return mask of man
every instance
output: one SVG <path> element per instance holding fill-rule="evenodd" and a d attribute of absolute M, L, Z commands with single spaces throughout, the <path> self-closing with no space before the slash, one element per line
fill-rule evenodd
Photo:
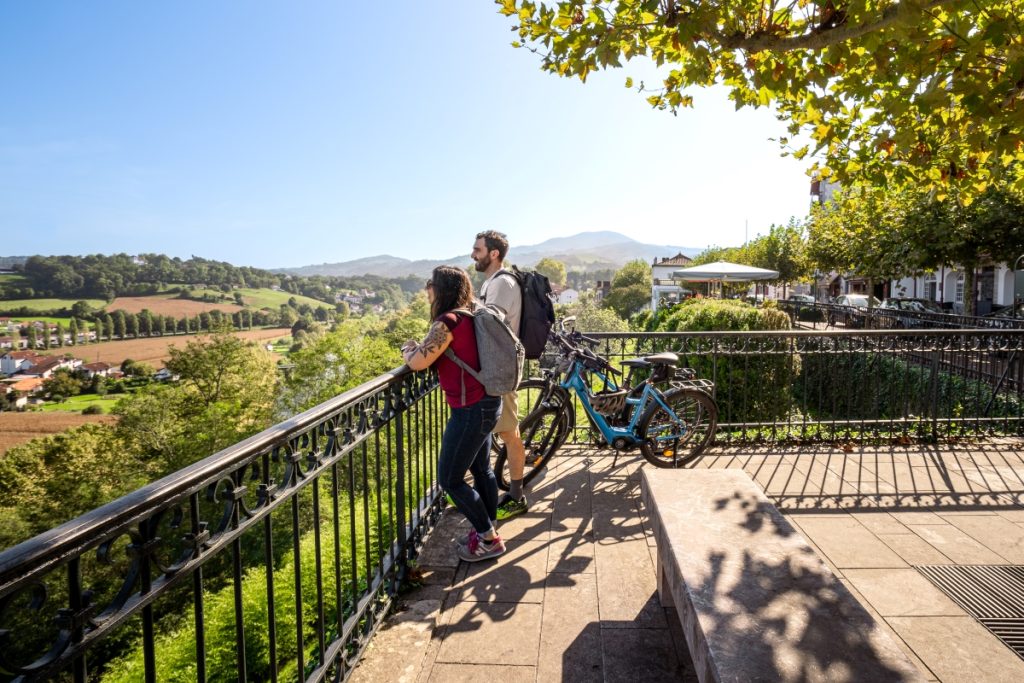
<path fill-rule="evenodd" d="M 502 310 L 511 329 L 518 334 L 522 307 L 522 294 L 516 278 L 507 271 L 502 272 L 503 264 L 509 245 L 506 236 L 500 232 L 490 230 L 477 233 L 471 256 L 475 263 L 475 269 L 487 276 L 479 291 L 479 296 L 486 304 L 493 305 Z M 511 489 L 499 500 L 497 516 L 499 521 L 526 512 L 529 506 L 523 490 L 523 478 L 525 463 L 525 451 L 519 432 L 518 401 L 516 391 L 502 396 L 502 409 L 495 431 L 506 445 Z"/>

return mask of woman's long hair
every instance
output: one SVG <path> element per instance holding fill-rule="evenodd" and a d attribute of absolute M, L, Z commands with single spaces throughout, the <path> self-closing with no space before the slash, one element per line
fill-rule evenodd
<path fill-rule="evenodd" d="M 468 308 L 472 301 L 472 285 L 466 272 L 459 268 L 448 266 L 438 266 L 432 272 L 431 280 L 433 284 L 434 298 L 431 308 L 431 317 L 436 320 L 440 316 L 456 308 Z"/>

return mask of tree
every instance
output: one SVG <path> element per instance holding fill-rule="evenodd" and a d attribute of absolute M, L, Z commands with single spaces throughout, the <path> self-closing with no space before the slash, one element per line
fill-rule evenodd
<path fill-rule="evenodd" d="M 1020 116 L 1024 99 L 1023 0 L 992 0 L 982 3 L 959 0 L 792 0 L 767 4 L 761 0 L 726 0 L 714 4 L 698 0 L 569 0 L 552 6 L 532 0 L 498 0 L 501 14 L 514 17 L 520 40 L 512 44 L 540 54 L 544 71 L 584 80 L 595 70 L 618 67 L 630 59 L 645 59 L 670 68 L 658 85 L 637 84 L 652 106 L 674 112 L 693 105 L 689 87 L 724 84 L 737 107 L 774 107 L 789 136 L 807 135 L 812 144 L 793 149 L 787 136 L 779 143 L 797 158 L 821 152 L 824 160 L 816 172 L 849 185 L 854 181 L 893 186 L 913 186 L 936 191 L 958 190 L 958 199 L 968 204 L 995 179 L 1003 178 L 1018 188 L 1024 187 L 1024 136 Z"/>
<path fill-rule="evenodd" d="M 809 270 L 806 252 L 806 238 L 804 228 L 795 220 L 791 220 L 787 226 L 772 226 L 768 235 L 762 238 L 763 246 L 763 251 L 760 262 L 755 265 L 780 272 L 778 279 L 784 284 L 783 296 L 785 296 L 785 285 L 806 276 Z"/>
<path fill-rule="evenodd" d="M 627 318 L 637 311 L 646 303 L 650 301 L 652 288 L 651 266 L 644 261 L 638 259 L 625 264 L 613 277 L 609 294 L 605 298 L 603 304 L 616 312 L 620 318 Z"/>
<path fill-rule="evenodd" d="M 56 344 L 59 348 L 64 346 L 64 339 L 65 331 L 64 327 L 62 323 L 57 323 L 55 332 L 56 336 Z"/>
<path fill-rule="evenodd" d="M 562 262 L 552 258 L 545 257 L 539 260 L 535 266 L 535 270 L 548 278 L 551 284 L 561 286 L 566 285 L 566 267 Z"/>
<path fill-rule="evenodd" d="M 575 303 L 567 305 L 563 313 L 558 317 L 576 316 L 575 329 L 585 333 L 592 332 L 624 332 L 629 331 L 629 324 L 617 315 L 615 311 L 599 306 L 592 291 L 582 295 Z"/>
<path fill-rule="evenodd" d="M 82 390 L 82 383 L 76 378 L 66 369 L 62 368 L 57 370 L 48 378 L 43 383 L 42 388 L 44 393 L 52 397 L 57 396 L 68 397 L 80 394 Z"/>
<path fill-rule="evenodd" d="M 108 341 L 113 339 L 115 328 L 114 322 L 112 316 L 106 313 L 103 317 L 103 337 Z M 97 341 L 101 341 L 100 337 L 97 335 Z"/>
<path fill-rule="evenodd" d="M 71 316 L 78 318 L 89 318 L 92 314 L 92 308 L 86 301 L 80 300 L 71 306 Z"/>
<path fill-rule="evenodd" d="M 274 397 L 278 394 L 278 374 L 272 357 L 255 344 L 241 340 L 223 329 L 206 337 L 189 341 L 184 348 L 172 347 L 166 367 L 181 379 L 177 383 L 148 385 L 128 400 L 118 404 L 113 411 L 119 416 L 118 433 L 138 451 L 160 457 L 161 471 L 170 472 L 211 454 L 269 426 L 273 420 Z"/>
<path fill-rule="evenodd" d="M 900 277 L 908 270 L 909 251 L 911 246 L 904 238 L 902 227 L 904 217 L 915 196 L 911 191 L 898 192 L 875 188 L 853 187 L 837 195 L 834 202 L 822 207 L 815 207 L 808 222 L 808 259 L 823 271 L 854 272 L 871 280 Z"/>
<path fill-rule="evenodd" d="M 986 262 L 1011 262 L 1024 251 L 1024 197 L 1003 187 L 992 186 L 968 207 L 951 200 L 940 201 L 923 196 L 906 212 L 901 229 L 901 240 L 910 246 L 906 259 L 908 265 L 918 270 L 934 269 L 940 266 L 958 266 L 964 269 L 964 313 L 970 315 L 975 314 L 975 270 Z"/>
<path fill-rule="evenodd" d="M 118 309 L 114 314 L 113 322 L 114 334 L 116 334 L 118 338 L 123 339 L 125 338 L 127 329 L 126 317 L 124 311 Z"/>
<path fill-rule="evenodd" d="M 29 323 L 27 330 L 27 341 L 28 349 L 35 350 L 37 347 L 37 336 L 35 326 Z"/>
<path fill-rule="evenodd" d="M 70 340 L 70 345 L 76 345 L 78 341 L 79 326 L 76 318 L 72 317 L 69 323 L 68 329 Z"/>
<path fill-rule="evenodd" d="M 350 319 L 331 332 L 313 339 L 290 356 L 293 367 L 289 374 L 281 400 L 288 413 L 295 413 L 318 404 L 346 390 L 398 366 L 402 363 L 397 344 L 377 333 L 370 333 L 362 327 L 361 319 Z M 420 321 L 419 329 L 424 329 L 424 321 Z"/>

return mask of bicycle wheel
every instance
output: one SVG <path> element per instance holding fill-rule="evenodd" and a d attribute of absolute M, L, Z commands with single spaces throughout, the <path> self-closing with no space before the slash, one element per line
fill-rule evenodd
<path fill-rule="evenodd" d="M 569 434 L 569 418 L 563 408 L 542 408 L 529 414 L 520 424 L 520 432 L 526 455 L 524 471 L 523 484 L 527 485 L 540 474 L 553 454 L 564 444 Z M 501 490 L 509 490 L 510 480 L 506 447 L 495 440 L 492 444 L 492 450 L 496 453 L 494 469 Z"/>
<path fill-rule="evenodd" d="M 674 414 L 670 414 L 658 403 L 653 404 L 641 419 L 639 429 L 642 436 L 641 451 L 646 460 L 658 467 L 669 468 L 678 467 L 696 458 L 710 442 L 716 429 L 718 413 L 717 405 L 710 396 L 701 391 L 685 388 L 679 388 L 664 394 L 664 401 Z"/>

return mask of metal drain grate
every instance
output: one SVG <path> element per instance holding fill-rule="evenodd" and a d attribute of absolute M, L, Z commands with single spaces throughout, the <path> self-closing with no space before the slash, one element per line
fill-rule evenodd
<path fill-rule="evenodd" d="M 924 576 L 1024 660 L 1024 565 L 931 565 L 916 567 Z"/>

